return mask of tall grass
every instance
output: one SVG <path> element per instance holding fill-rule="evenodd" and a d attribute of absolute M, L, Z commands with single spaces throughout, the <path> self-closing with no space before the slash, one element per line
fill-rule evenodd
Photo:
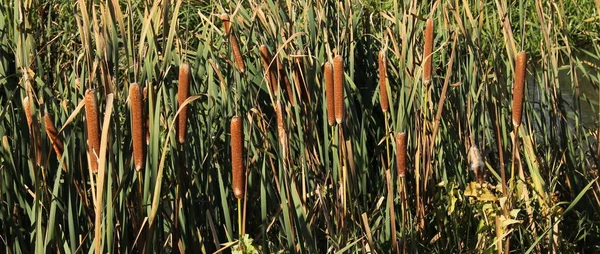
<path fill-rule="evenodd" d="M 593 252 L 600 248 L 598 157 L 598 87 L 600 81 L 599 10 L 596 1 L 413 1 L 193 1 L 171 0 L 147 1 L 34 1 L 0 0 L 0 239 L 0 247 L 5 253 L 58 252 L 228 252 L 232 250 L 305 253 L 344 252 L 478 253 Z"/>

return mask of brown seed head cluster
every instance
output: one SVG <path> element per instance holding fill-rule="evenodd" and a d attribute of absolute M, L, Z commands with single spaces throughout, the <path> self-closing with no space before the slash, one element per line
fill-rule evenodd
<path fill-rule="evenodd" d="M 62 141 L 61 140 L 58 135 L 58 132 L 48 112 L 46 111 L 44 116 L 44 120 L 46 132 L 52 146 L 59 160 L 63 157 L 62 156 L 64 150 L 64 146 Z"/>
<path fill-rule="evenodd" d="M 432 67 L 432 61 L 433 41 L 434 37 L 433 30 L 434 26 L 433 19 L 429 18 L 426 23 L 424 47 L 424 52 L 423 56 L 424 60 L 423 67 L 423 81 L 425 84 L 429 83 L 431 79 Z"/>
<path fill-rule="evenodd" d="M 33 118 L 33 115 L 28 95 L 23 100 L 23 104 L 27 123 L 29 132 L 31 136 L 34 148 L 34 152 L 37 165 L 41 165 L 42 160 L 41 145 L 41 135 L 38 128 L 38 121 Z"/>
<path fill-rule="evenodd" d="M 326 62 L 324 66 L 324 70 L 326 89 L 326 96 L 327 112 L 327 116 L 329 125 L 333 125 L 335 122 L 335 114 L 334 91 L 334 83 L 333 68 L 333 64 L 330 62 Z"/>
<path fill-rule="evenodd" d="M 243 119 L 242 117 L 238 116 L 234 116 L 231 121 L 230 132 L 231 130 L 231 145 L 232 177 L 232 181 L 234 196 L 239 199 L 244 197 L 245 191 L 245 172 L 243 163 L 244 149 Z"/>
<path fill-rule="evenodd" d="M 516 127 L 521 124 L 523 107 L 524 93 L 524 88 L 526 75 L 527 61 L 527 57 L 525 52 L 521 51 L 516 58 L 515 75 L 515 79 L 513 89 L 513 94 L 512 117 L 513 125 Z"/>
<path fill-rule="evenodd" d="M 341 56 L 337 55 L 333 60 L 334 76 L 334 91 L 335 117 L 338 124 L 342 123 L 344 119 L 345 110 L 344 99 L 344 65 L 343 60 Z"/>
<path fill-rule="evenodd" d="M 179 68 L 178 93 L 177 97 L 178 101 L 178 108 L 182 108 L 180 107 L 189 96 L 190 81 L 191 77 L 190 72 L 190 67 L 188 63 L 182 63 Z M 187 106 L 184 106 L 181 110 L 178 117 L 178 132 L 177 130 L 178 137 L 178 141 L 181 145 L 185 143 L 186 133 L 187 109 Z"/>
<path fill-rule="evenodd" d="M 131 83 L 129 90 L 129 94 L 131 105 L 131 125 L 133 137 L 133 143 L 134 165 L 136 170 L 139 171 L 143 168 L 145 161 L 145 156 L 144 127 L 143 106 L 142 99 L 143 95 L 141 89 L 137 83 Z"/>
<path fill-rule="evenodd" d="M 383 112 L 387 112 L 389 109 L 389 105 L 387 91 L 386 78 L 387 74 L 386 61 L 386 55 L 384 50 L 380 50 L 378 56 L 379 77 L 380 99 L 380 104 Z"/>
<path fill-rule="evenodd" d="M 400 177 L 404 177 L 406 174 L 406 154 L 407 156 L 406 150 L 407 148 L 406 135 L 405 131 L 401 133 L 397 133 L 396 136 L 396 148 L 397 170 L 397 175 Z"/>
<path fill-rule="evenodd" d="M 300 102 L 301 104 L 303 100 L 310 100 L 310 96 L 309 96 L 303 76 L 302 65 L 303 67 L 303 58 L 299 56 L 305 55 L 303 54 L 305 53 L 301 50 L 297 50 L 296 55 L 299 57 L 296 57 L 296 62 L 294 68 L 294 81 Z"/>
<path fill-rule="evenodd" d="M 235 33 L 230 36 L 230 41 L 232 49 L 235 62 L 240 72 L 244 73 L 245 71 L 245 66 L 240 47 L 236 36 Z"/>
<path fill-rule="evenodd" d="M 230 19 L 227 13 L 223 13 L 220 15 L 221 21 L 222 19 L 224 29 L 225 31 L 225 35 L 228 36 L 229 36 L 230 32 Z"/>
<path fill-rule="evenodd" d="M 88 154 L 91 168 L 93 173 L 98 173 L 98 158 L 100 151 L 100 137 L 99 118 L 99 114 L 95 89 L 87 89 L 85 93 L 85 102 L 86 122 L 88 137 L 88 147 L 89 149 Z"/>

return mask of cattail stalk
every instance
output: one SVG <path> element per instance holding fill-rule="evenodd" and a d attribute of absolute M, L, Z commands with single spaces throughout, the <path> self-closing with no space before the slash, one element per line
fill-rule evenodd
<path fill-rule="evenodd" d="M 334 83 L 333 68 L 333 64 L 330 62 L 326 62 L 324 67 L 324 71 L 326 88 L 326 95 L 327 113 L 327 117 L 329 125 L 333 125 L 335 122 L 335 114 L 334 91 Z"/>
<path fill-rule="evenodd" d="M 380 50 L 378 56 L 379 77 L 380 99 L 380 104 L 383 112 L 387 112 L 389 108 L 389 105 L 387 91 L 386 79 L 387 73 L 386 63 L 386 59 L 385 50 Z"/>
<path fill-rule="evenodd" d="M 56 129 L 54 124 L 48 112 L 46 111 L 44 115 L 45 128 L 47 135 L 54 150 L 56 154 L 58 159 L 62 158 L 62 156 L 64 149 L 64 145 L 61 139 L 59 138 L 57 129 Z"/>
<path fill-rule="evenodd" d="M 429 83 L 431 79 L 432 67 L 432 50 L 433 52 L 434 26 L 433 19 L 429 18 L 426 23 L 426 27 L 424 37 L 425 37 L 424 46 L 424 52 L 423 56 L 424 60 L 423 67 L 423 81 L 425 84 Z"/>
<path fill-rule="evenodd" d="M 98 173 L 98 162 L 97 157 L 99 156 L 100 148 L 100 137 L 99 118 L 99 114 L 95 89 L 87 89 L 84 100 L 85 100 L 86 123 L 88 136 L 88 147 L 89 149 L 88 154 L 91 168 L 93 173 Z"/>
<path fill-rule="evenodd" d="M 129 90 L 129 94 L 131 105 L 131 124 L 133 139 L 133 143 L 134 165 L 136 170 L 139 171 L 143 168 L 145 161 L 144 132 L 143 119 L 143 111 L 142 94 L 139 85 L 136 83 L 131 83 Z"/>
<path fill-rule="evenodd" d="M 190 81 L 191 77 L 190 72 L 190 67 L 188 63 L 181 63 L 179 70 L 178 97 L 178 108 L 181 108 L 184 102 L 189 96 Z M 178 141 L 181 145 L 185 143 L 186 132 L 187 110 L 187 106 L 183 106 L 179 114 L 178 121 Z"/>
<path fill-rule="evenodd" d="M 275 69 L 274 65 L 271 65 L 272 58 L 268 50 L 267 46 L 263 44 L 259 48 L 263 62 L 263 64 L 264 68 L 267 73 L 267 80 L 272 93 L 276 94 L 277 90 L 277 83 L 275 75 Z"/>
<path fill-rule="evenodd" d="M 524 90 L 527 61 L 526 52 L 522 51 L 516 56 L 515 77 L 513 92 L 512 119 L 514 127 L 520 126 L 522 118 L 523 105 L 524 95 Z"/>
<path fill-rule="evenodd" d="M 405 177 L 406 171 L 406 148 L 407 150 L 406 134 L 405 132 L 401 132 L 396 134 L 396 150 L 397 170 L 397 174 L 400 178 Z"/>
<path fill-rule="evenodd" d="M 234 116 L 231 121 L 231 146 L 232 176 L 233 180 L 232 181 L 234 196 L 239 199 L 243 198 L 245 193 L 245 172 L 243 162 L 244 153 L 244 149 L 243 118 L 239 116 Z"/>
<path fill-rule="evenodd" d="M 336 121 L 339 125 L 343 122 L 345 110 L 344 101 L 344 65 L 343 60 L 341 56 L 337 55 L 333 60 L 334 76 L 334 94 L 335 114 Z"/>

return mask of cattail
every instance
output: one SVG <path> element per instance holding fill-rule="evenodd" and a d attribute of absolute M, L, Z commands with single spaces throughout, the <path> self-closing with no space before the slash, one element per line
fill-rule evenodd
<path fill-rule="evenodd" d="M 28 126 L 28 127 L 30 130 L 33 122 L 33 118 L 30 104 L 28 95 L 22 100 L 25 113 L 26 119 Z"/>
<path fill-rule="evenodd" d="M 397 175 L 400 177 L 404 177 L 406 173 L 406 151 L 407 147 L 406 138 L 406 134 L 407 133 L 403 132 L 401 133 L 397 133 L 396 136 L 396 148 L 397 170 Z"/>
<path fill-rule="evenodd" d="M 303 99 L 306 99 L 310 101 L 310 97 L 308 92 L 306 86 L 304 79 L 302 76 L 303 70 L 302 72 L 303 61 L 302 57 L 298 56 L 304 55 L 304 52 L 301 50 L 297 50 L 296 54 L 298 57 L 296 57 L 296 63 L 294 67 L 294 79 L 296 87 L 296 90 L 301 103 Z"/>
<path fill-rule="evenodd" d="M 383 112 L 387 112 L 389 108 L 386 80 L 387 73 L 386 64 L 386 58 L 385 51 L 381 50 L 378 55 L 379 77 L 380 98 L 380 102 L 381 106 Z"/>
<path fill-rule="evenodd" d="M 243 163 L 244 149 L 243 118 L 239 116 L 234 116 L 231 121 L 231 152 L 233 187 L 234 196 L 239 199 L 244 197 L 245 191 L 245 172 Z"/>
<path fill-rule="evenodd" d="M 188 63 L 181 63 L 179 70 L 178 97 L 178 107 L 179 109 L 184 102 L 189 96 L 190 78 L 191 78 L 190 71 L 190 67 Z M 181 110 L 179 114 L 178 121 L 178 141 L 181 145 L 185 143 L 186 132 L 187 110 L 187 106 L 184 106 Z"/>
<path fill-rule="evenodd" d="M 281 146 L 284 160 L 287 158 L 288 152 L 288 142 L 284 119 L 283 115 L 283 111 L 285 110 L 279 100 L 278 102 L 277 100 L 276 105 L 277 125 L 279 141 L 280 145 Z"/>
<path fill-rule="evenodd" d="M 277 91 L 277 83 L 274 70 L 274 65 L 271 65 L 271 61 L 272 59 L 270 54 L 266 45 L 262 44 L 259 48 L 263 62 L 264 69 L 267 74 L 268 83 L 272 93 L 276 93 Z"/>
<path fill-rule="evenodd" d="M 34 147 L 35 151 L 36 165 L 40 165 L 42 160 L 41 155 L 42 157 L 41 150 L 41 136 L 39 132 L 38 131 L 37 125 L 37 121 L 34 121 L 30 103 L 28 95 L 23 99 L 23 103 L 26 119 L 31 137 L 33 140 L 35 148 Z"/>
<path fill-rule="evenodd" d="M 285 69 L 283 63 L 278 59 L 277 58 L 278 74 L 280 87 L 284 88 L 290 102 L 294 105 L 295 105 L 295 101 L 291 85 L 287 76 L 285 72 Z"/>
<path fill-rule="evenodd" d="M 129 90 L 129 94 L 131 105 L 131 124 L 133 139 L 133 144 L 134 164 L 137 171 L 141 170 L 145 162 L 144 143 L 143 136 L 144 132 L 143 119 L 143 111 L 142 94 L 139 85 L 136 83 L 131 83 Z"/>
<path fill-rule="evenodd" d="M 334 92 L 334 85 L 333 68 L 333 64 L 330 62 L 326 62 L 324 67 L 324 71 L 326 87 L 326 94 L 327 112 L 327 116 L 329 125 L 333 125 L 335 123 Z"/>
<path fill-rule="evenodd" d="M 59 137 L 58 132 L 48 112 L 46 110 L 44 116 L 45 128 L 46 132 L 54 151 L 59 159 L 62 158 L 63 150 L 64 152 L 64 147 L 63 143 Z"/>
<path fill-rule="evenodd" d="M 336 121 L 339 125 L 343 122 L 345 110 L 344 103 L 344 65 L 343 60 L 341 56 L 337 55 L 333 60 L 334 76 L 334 94 L 335 114 Z"/>
<path fill-rule="evenodd" d="M 238 41 L 236 36 L 235 33 L 231 33 L 231 25 L 230 18 L 226 13 L 222 13 L 220 17 L 223 23 L 223 26 L 225 31 L 225 35 L 229 38 L 231 46 L 234 59 L 236 64 L 238 68 L 242 73 L 245 72 L 245 65 L 242 56 Z"/>
<path fill-rule="evenodd" d="M 423 59 L 424 57 L 423 70 L 423 82 L 427 84 L 431 79 L 432 67 L 432 63 L 433 37 L 433 28 L 434 24 L 432 18 L 429 18 L 426 23 L 425 35 L 424 50 Z"/>
<path fill-rule="evenodd" d="M 223 26 L 225 31 L 225 35 L 228 36 L 229 36 L 230 32 L 230 19 L 228 15 L 229 14 L 223 13 L 220 16 L 221 19 L 223 23 Z"/>
<path fill-rule="evenodd" d="M 88 154 L 91 168 L 93 173 L 98 173 L 98 164 L 97 157 L 100 151 L 100 142 L 99 119 L 99 115 L 96 95 L 95 93 L 95 89 L 87 89 L 85 96 L 85 105 L 86 119 L 88 138 L 88 144 L 89 150 Z"/>
<path fill-rule="evenodd" d="M 527 61 L 527 57 L 525 52 L 521 51 L 516 57 L 515 78 L 513 90 L 513 94 L 512 117 L 513 125 L 516 127 L 521 124 L 523 107 L 524 91 L 525 80 Z"/>
<path fill-rule="evenodd" d="M 235 62 L 240 72 L 244 73 L 245 71 L 245 66 L 238 41 L 236 36 L 237 35 L 233 34 L 230 37 L 230 41 L 232 49 Z"/>

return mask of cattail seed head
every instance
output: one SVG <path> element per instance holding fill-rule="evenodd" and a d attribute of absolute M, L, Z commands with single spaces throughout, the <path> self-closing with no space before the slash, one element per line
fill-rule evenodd
<path fill-rule="evenodd" d="M 29 98 L 27 95 L 23 100 L 23 106 L 25 113 L 27 124 L 28 124 L 28 128 L 31 128 L 33 122 L 33 118 Z"/>
<path fill-rule="evenodd" d="M 178 101 L 178 108 L 182 108 L 180 107 L 189 96 L 190 81 L 191 77 L 190 72 L 190 67 L 188 63 L 182 63 L 179 68 L 178 93 L 177 97 Z M 178 117 L 178 141 L 181 145 L 185 143 L 186 132 L 187 110 L 187 106 L 184 106 L 181 110 Z"/>
<path fill-rule="evenodd" d="M 34 122 L 33 114 L 28 95 L 23 99 L 23 103 L 26 119 L 28 126 L 29 132 L 33 141 L 34 150 L 36 162 L 37 165 L 41 165 L 42 160 L 41 145 L 41 135 L 38 129 L 38 122 L 36 119 Z"/>
<path fill-rule="evenodd" d="M 277 59 L 278 74 L 280 86 L 284 88 L 290 102 L 294 105 L 295 105 L 295 101 L 291 85 L 285 71 L 285 68 L 283 64 L 280 59 Z"/>
<path fill-rule="evenodd" d="M 274 65 L 271 65 L 271 61 L 272 59 L 270 54 L 266 45 L 262 44 L 259 48 L 263 62 L 264 69 L 267 74 L 267 80 L 272 93 L 276 93 L 277 91 L 277 81 L 276 81 Z"/>
<path fill-rule="evenodd" d="M 334 83 L 333 68 L 333 64 L 330 62 L 326 62 L 324 67 L 324 71 L 326 88 L 326 96 L 327 112 L 327 116 L 329 125 L 333 125 L 335 122 L 335 114 L 334 91 Z"/>
<path fill-rule="evenodd" d="M 525 78 L 527 63 L 527 57 L 525 52 L 521 51 L 516 58 L 515 75 L 515 79 L 513 89 L 513 94 L 512 117 L 513 125 L 516 127 L 521 124 L 523 107 Z"/>
<path fill-rule="evenodd" d="M 299 57 L 296 57 L 296 62 L 294 68 L 294 79 L 296 87 L 296 90 L 298 94 L 298 97 L 301 103 L 305 99 L 310 101 L 310 97 L 306 87 L 305 81 L 303 77 L 303 72 L 302 68 L 303 64 L 303 58 L 299 56 L 305 55 L 303 54 L 305 53 L 301 50 L 297 50 L 295 54 Z"/>
<path fill-rule="evenodd" d="M 88 154 L 91 168 L 93 173 L 98 173 L 98 163 L 97 156 L 99 156 L 100 150 L 100 140 L 99 115 L 96 94 L 94 89 L 87 89 L 85 93 L 85 102 L 86 122 L 88 137 L 88 147 L 89 149 Z"/>
<path fill-rule="evenodd" d="M 433 31 L 434 27 L 433 19 L 429 18 L 426 23 L 424 47 L 423 60 L 424 58 L 423 69 L 423 81 L 425 84 L 429 83 L 431 79 L 432 67 L 432 58 L 433 42 L 434 36 Z"/>
<path fill-rule="evenodd" d="M 284 116 L 283 112 L 285 110 L 280 101 L 277 101 L 276 104 L 277 125 L 279 141 L 282 151 L 284 160 L 288 159 L 287 158 L 288 152 L 288 140 L 285 125 Z"/>
<path fill-rule="evenodd" d="M 396 136 L 396 148 L 397 170 L 397 175 L 400 177 L 404 177 L 406 173 L 406 154 L 407 156 L 406 150 L 407 148 L 406 135 L 405 131 L 401 133 L 397 133 Z"/>
<path fill-rule="evenodd" d="M 230 33 L 230 19 L 228 15 L 229 14 L 223 13 L 220 15 L 221 21 L 222 19 L 224 30 L 225 30 L 225 34 L 227 37 Z"/>
<path fill-rule="evenodd" d="M 64 146 L 62 141 L 61 140 L 58 135 L 58 132 L 50 116 L 46 110 L 44 116 L 45 130 L 52 146 L 59 160 L 61 158 L 64 150 Z"/>
<path fill-rule="evenodd" d="M 384 50 L 380 50 L 378 56 L 379 78 L 380 97 L 380 101 L 381 107 L 383 112 L 387 112 L 389 108 L 389 105 L 387 91 L 386 78 L 387 74 L 386 61 L 386 55 Z"/>
<path fill-rule="evenodd" d="M 136 170 L 139 171 L 142 169 L 145 162 L 144 132 L 143 119 L 143 111 L 142 94 L 139 85 L 136 83 L 131 83 L 129 90 L 129 94 L 131 105 L 131 124 L 133 139 L 133 143 L 134 165 Z"/>
<path fill-rule="evenodd" d="M 245 66 L 243 58 L 237 38 L 235 34 L 232 34 L 230 37 L 231 48 L 232 48 L 234 59 L 237 66 L 240 71 L 240 72 L 244 73 L 245 71 Z"/>
<path fill-rule="evenodd" d="M 335 114 L 336 121 L 339 125 L 343 122 L 345 110 L 344 99 L 344 65 L 343 60 L 341 56 L 337 55 L 333 60 L 334 76 L 334 94 Z"/>
<path fill-rule="evenodd" d="M 245 172 L 243 163 L 244 151 L 243 117 L 238 116 L 234 116 L 231 121 L 230 132 L 231 130 L 231 146 L 232 176 L 233 180 L 232 181 L 234 196 L 239 199 L 244 197 L 245 191 Z"/>

